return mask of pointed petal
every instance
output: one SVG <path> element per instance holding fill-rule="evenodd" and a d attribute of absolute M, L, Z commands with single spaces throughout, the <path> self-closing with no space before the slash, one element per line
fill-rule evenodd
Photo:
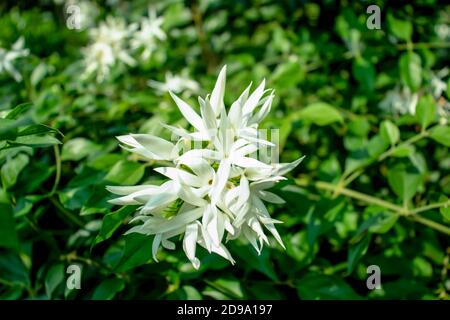
<path fill-rule="evenodd" d="M 179 98 L 173 93 L 169 91 L 170 95 L 177 105 L 180 111 L 188 122 L 196 129 L 199 131 L 205 131 L 201 117 L 185 102 Z"/>
<path fill-rule="evenodd" d="M 221 70 L 218 77 L 214 88 L 211 94 L 211 99 L 210 99 L 212 110 L 213 110 L 215 115 L 218 116 L 223 108 L 224 108 L 224 104 L 223 100 L 224 96 L 226 81 L 226 64 Z"/>

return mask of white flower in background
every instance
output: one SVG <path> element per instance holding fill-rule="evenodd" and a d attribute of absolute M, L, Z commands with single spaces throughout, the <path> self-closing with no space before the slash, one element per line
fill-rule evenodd
<path fill-rule="evenodd" d="M 441 80 L 446 77 L 449 73 L 449 68 L 446 67 L 436 72 L 432 72 L 431 87 L 433 94 L 434 98 L 438 99 L 447 88 L 447 84 L 445 81 Z"/>
<path fill-rule="evenodd" d="M 379 107 L 386 112 L 394 114 L 404 114 L 408 113 L 414 116 L 416 107 L 418 100 L 418 93 L 411 93 L 410 89 L 406 86 L 402 87 L 398 86 L 392 90 L 388 91 L 384 99 L 380 102 Z"/>
<path fill-rule="evenodd" d="M 148 59 L 152 53 L 156 50 L 157 46 L 157 41 L 164 41 L 166 38 L 166 33 L 160 28 L 164 20 L 163 16 L 157 17 L 155 10 L 149 8 L 148 13 L 148 18 L 143 18 L 140 22 L 138 31 L 134 33 L 130 43 L 133 49 L 143 49 L 142 54 L 142 59 Z"/>
<path fill-rule="evenodd" d="M 137 28 L 136 24 L 127 25 L 123 19 L 108 16 L 105 22 L 101 22 L 98 28 L 90 30 L 89 35 L 93 43 L 83 50 L 84 54 L 84 59 L 86 67 L 84 75 L 86 77 L 92 74 L 96 74 L 96 78 L 98 82 L 103 81 L 108 75 L 111 69 L 117 62 L 121 62 L 132 67 L 136 64 L 135 60 L 128 54 L 127 40 L 130 36 Z"/>
<path fill-rule="evenodd" d="M 12 46 L 10 50 L 5 49 L 0 47 L 0 73 L 6 72 L 12 76 L 16 80 L 14 81 L 21 82 L 22 78 L 21 74 L 15 69 L 14 65 L 14 61 L 19 58 L 25 57 L 29 55 L 29 49 L 24 48 L 24 40 L 21 36 Z"/>
<path fill-rule="evenodd" d="M 268 190 L 281 180 L 285 179 L 283 175 L 297 166 L 303 158 L 291 163 L 272 163 L 256 159 L 251 155 L 263 148 L 276 148 L 275 144 L 258 138 L 257 133 L 258 125 L 269 112 L 273 96 L 273 90 L 264 90 L 265 81 L 250 95 L 250 85 L 231 106 L 228 115 L 223 100 L 225 91 L 226 71 L 225 66 L 220 73 L 212 93 L 203 99 L 199 97 L 200 115 L 188 104 L 170 92 L 181 113 L 194 128 L 193 132 L 165 125 L 178 137 L 175 143 L 147 134 L 132 134 L 118 137 L 122 147 L 131 152 L 139 154 L 143 159 L 168 161 L 173 165 L 154 169 L 159 173 L 166 177 L 167 181 L 160 185 L 122 186 L 109 186 L 108 191 L 121 196 L 109 202 L 119 205 L 139 205 L 137 214 L 131 222 L 139 224 L 128 231 L 154 236 L 153 243 L 153 256 L 156 261 L 159 246 L 169 249 L 175 248 L 172 238 L 183 236 L 183 248 L 188 258 L 196 269 L 200 267 L 200 261 L 196 257 L 196 246 L 200 245 L 209 251 L 220 255 L 234 264 L 234 260 L 225 245 L 227 241 L 238 238 L 245 239 L 260 253 L 264 244 L 270 244 L 265 231 L 271 233 L 280 245 L 284 247 L 282 240 L 275 227 L 280 221 L 272 219 L 264 203 L 284 203 L 281 198 Z M 185 150 L 185 146 L 197 141 L 192 150 Z"/>
<path fill-rule="evenodd" d="M 171 92 L 178 94 L 183 92 L 188 94 L 198 92 L 200 89 L 199 85 L 196 81 L 192 80 L 184 74 L 178 75 L 174 75 L 168 71 L 165 75 L 165 82 L 161 82 L 153 80 L 149 80 L 147 83 L 150 87 L 155 89 L 159 95 L 170 91 Z"/>

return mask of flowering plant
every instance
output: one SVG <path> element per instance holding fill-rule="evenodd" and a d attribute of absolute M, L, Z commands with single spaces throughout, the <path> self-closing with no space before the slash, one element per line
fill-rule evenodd
<path fill-rule="evenodd" d="M 180 111 L 193 128 L 193 132 L 167 125 L 163 125 L 170 130 L 176 138 L 175 144 L 151 134 L 133 134 L 117 137 L 123 148 L 148 160 L 162 160 L 171 162 L 173 166 L 159 167 L 154 170 L 168 178 L 162 185 L 116 186 L 109 186 L 108 191 L 121 196 L 109 202 L 119 205 L 140 205 L 138 213 L 132 221 L 141 223 L 128 231 L 154 236 L 152 250 L 154 260 L 157 261 L 157 252 L 160 245 L 167 249 L 175 249 L 175 244 L 169 240 L 177 235 L 184 235 L 183 248 L 188 258 L 195 268 L 199 268 L 200 262 L 196 257 L 196 248 L 197 244 L 235 264 L 223 241 L 244 237 L 260 253 L 264 243 L 270 244 L 263 227 L 271 233 L 280 245 L 284 247 L 283 242 L 274 225 L 281 222 L 271 217 L 263 201 L 280 204 L 284 202 L 279 196 L 267 190 L 279 181 L 284 179 L 283 175 L 298 165 L 303 158 L 291 163 L 267 163 L 267 159 L 256 159 L 250 155 L 257 155 L 261 148 L 271 148 L 273 152 L 277 145 L 258 136 L 258 126 L 269 112 L 274 94 L 272 89 L 265 90 L 265 80 L 250 94 L 250 85 L 246 88 L 227 113 L 224 103 L 226 72 L 226 66 L 221 70 L 212 93 L 205 98 L 199 98 L 201 115 L 197 114 L 192 107 L 171 92 L 170 93 Z M 189 145 L 194 141 L 194 148 L 186 150 L 183 146 Z"/>

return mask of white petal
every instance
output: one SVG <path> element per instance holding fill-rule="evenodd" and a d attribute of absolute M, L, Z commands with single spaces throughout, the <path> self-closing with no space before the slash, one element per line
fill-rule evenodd
<path fill-rule="evenodd" d="M 196 176 L 184 170 L 178 169 L 179 168 L 165 167 L 159 167 L 154 169 L 157 172 L 173 180 L 186 185 L 197 187 L 201 187 L 202 185 L 202 181 Z"/>
<path fill-rule="evenodd" d="M 242 110 L 242 114 L 245 116 L 252 113 L 253 111 L 256 107 L 264 92 L 265 83 L 265 79 L 264 79 L 254 92 L 253 92 L 245 103 Z"/>
<path fill-rule="evenodd" d="M 230 169 L 231 165 L 229 159 L 225 159 L 220 162 L 217 172 L 216 178 L 213 184 L 213 188 L 211 190 L 210 199 L 211 197 L 212 204 L 216 204 L 219 200 L 221 198 L 223 189 L 224 189 L 229 178 Z"/>
<path fill-rule="evenodd" d="M 285 202 L 282 198 L 275 194 L 271 192 L 261 190 L 261 191 L 258 192 L 258 196 L 263 200 L 267 202 L 278 204 L 284 204 Z"/>
<path fill-rule="evenodd" d="M 185 102 L 176 96 L 176 95 L 169 91 L 170 94 L 173 99 L 177 105 L 180 111 L 188 122 L 196 129 L 199 131 L 205 131 L 201 117 Z"/>
<path fill-rule="evenodd" d="M 226 64 L 221 70 L 218 77 L 214 88 L 211 94 L 211 100 L 210 98 L 212 108 L 216 116 L 220 115 L 221 109 L 224 109 L 224 104 L 223 100 L 224 96 L 226 81 Z"/>
<path fill-rule="evenodd" d="M 186 226 L 186 229 L 183 242 L 183 248 L 186 255 L 191 262 L 195 269 L 198 269 L 200 265 L 200 261 L 197 259 L 195 255 L 196 251 L 196 246 L 198 234 L 198 227 L 197 223 L 194 222 Z"/>
<path fill-rule="evenodd" d="M 268 169 L 272 168 L 268 165 L 264 163 L 253 158 L 245 157 L 233 157 L 232 161 L 233 163 L 234 164 L 244 168 L 252 168 L 250 167 L 256 168 Z"/>
<path fill-rule="evenodd" d="M 160 234 L 156 234 L 154 237 L 154 239 L 152 245 L 152 256 L 155 261 L 158 262 L 157 256 L 157 252 L 161 242 L 161 239 L 162 235 Z"/>

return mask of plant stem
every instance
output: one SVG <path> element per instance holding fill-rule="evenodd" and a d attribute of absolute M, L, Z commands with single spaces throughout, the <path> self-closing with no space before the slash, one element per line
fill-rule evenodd
<path fill-rule="evenodd" d="M 406 207 L 402 207 L 387 201 L 353 190 L 327 182 L 321 181 L 317 181 L 312 184 L 317 188 L 324 190 L 332 191 L 336 194 L 340 194 L 371 204 L 378 205 L 391 210 L 398 215 L 407 217 L 414 221 L 428 226 L 445 234 L 450 235 L 450 228 L 434 221 L 417 215 L 417 213 L 448 204 L 448 202 L 430 205 L 415 209 L 416 210 L 410 210 Z M 307 186 L 308 182 L 296 180 L 296 183 L 301 186 Z M 336 193 L 336 188 L 340 189 Z"/>
<path fill-rule="evenodd" d="M 450 43 L 440 42 L 427 42 L 429 43 L 424 42 L 420 42 L 418 43 L 407 43 L 399 44 L 395 47 L 400 50 L 422 49 L 435 48 L 448 48 L 450 47 Z"/>
<path fill-rule="evenodd" d="M 49 197 L 50 201 L 53 203 L 58 210 L 58 212 L 62 213 L 65 217 L 69 219 L 72 223 L 77 225 L 81 227 L 84 227 L 84 225 L 83 221 L 71 213 L 71 212 L 64 208 L 54 196 L 50 196 L 52 197 Z"/>
<path fill-rule="evenodd" d="M 389 156 L 399 148 L 399 147 L 409 145 L 414 143 L 428 136 L 429 135 L 429 131 L 425 130 L 418 134 L 408 139 L 401 143 L 397 144 L 397 145 L 392 147 L 388 150 L 379 156 L 378 161 L 382 161 L 383 160 Z"/>
<path fill-rule="evenodd" d="M 52 189 L 49 195 L 51 197 L 56 192 L 61 176 L 61 159 L 59 149 L 60 148 L 56 145 L 53 146 L 55 156 L 56 172 L 54 184 Z"/>
<path fill-rule="evenodd" d="M 418 215 L 410 215 L 409 218 L 410 219 L 417 222 L 421 223 L 428 226 L 432 228 L 448 235 L 450 235 L 450 228 L 436 222 L 432 220 L 428 219 L 425 218 Z"/>
<path fill-rule="evenodd" d="M 396 205 L 384 200 L 349 189 L 342 187 L 338 192 L 338 194 L 342 194 L 362 201 L 368 203 L 378 205 L 396 212 L 403 215 L 406 214 L 405 210 L 403 207 Z M 317 188 L 332 191 L 336 191 L 336 185 L 327 182 L 319 181 L 314 183 Z"/>
<path fill-rule="evenodd" d="M 431 204 L 421 207 L 411 210 L 412 215 L 413 214 L 416 214 L 422 212 L 438 208 L 448 206 L 450 205 L 450 200 L 447 201 L 438 203 Z"/>

